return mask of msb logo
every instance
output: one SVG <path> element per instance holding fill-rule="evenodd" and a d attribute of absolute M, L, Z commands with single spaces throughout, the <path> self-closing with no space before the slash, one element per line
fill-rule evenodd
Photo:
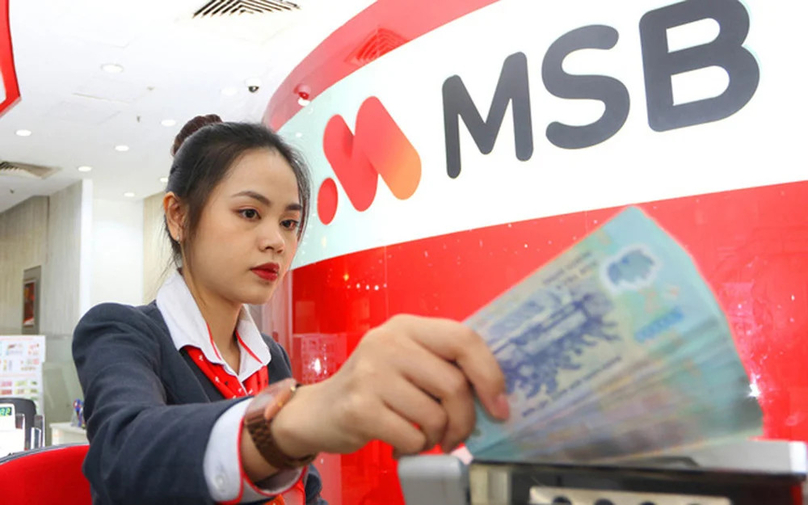
<path fill-rule="evenodd" d="M 377 97 L 370 97 L 363 102 L 357 114 L 355 129 L 353 133 L 341 116 L 335 115 L 329 121 L 325 129 L 323 140 L 324 152 L 338 181 L 354 208 L 360 212 L 368 209 L 374 200 L 380 176 L 396 198 L 403 200 L 409 198 L 417 189 L 421 176 L 421 161 L 418 153 Z M 320 186 L 317 198 L 317 208 L 320 221 L 328 225 L 333 219 L 338 205 L 337 181 L 328 177 Z"/>

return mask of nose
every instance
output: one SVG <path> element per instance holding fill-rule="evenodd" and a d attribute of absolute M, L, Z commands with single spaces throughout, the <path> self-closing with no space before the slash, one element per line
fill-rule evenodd
<path fill-rule="evenodd" d="M 272 250 L 277 254 L 284 252 L 286 242 L 280 226 L 278 223 L 267 223 L 266 226 L 261 227 L 259 239 L 259 247 L 261 251 Z"/>

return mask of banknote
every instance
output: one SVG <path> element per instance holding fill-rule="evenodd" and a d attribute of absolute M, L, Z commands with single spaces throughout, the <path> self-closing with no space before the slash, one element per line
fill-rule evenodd
<path fill-rule="evenodd" d="M 711 400 L 694 401 L 690 398 L 672 395 L 665 389 L 651 390 L 638 394 L 638 398 L 626 403 L 611 403 L 599 413 L 585 418 L 576 416 L 565 425 L 555 422 L 555 429 L 541 431 L 532 436 L 521 433 L 476 455 L 482 459 L 529 461 L 553 460 L 557 462 L 580 461 L 592 462 L 615 457 L 653 452 L 668 448 L 707 442 L 733 434 L 758 434 L 761 421 L 756 401 L 748 395 L 738 383 L 727 382 L 710 387 L 707 392 L 712 396 Z M 699 390 L 702 384 L 695 384 Z"/>
<path fill-rule="evenodd" d="M 647 384 L 640 381 L 625 386 L 611 394 L 597 393 L 595 399 L 584 406 L 548 421 L 542 419 L 540 423 L 512 434 L 507 444 L 520 447 L 519 452 L 534 454 L 545 453 L 570 441 L 578 441 L 592 436 L 600 431 L 609 432 L 637 423 L 650 423 L 654 418 L 671 417 L 680 417 L 683 412 L 692 407 L 698 409 L 705 405 L 713 407 L 737 394 L 748 397 L 748 387 L 744 388 L 744 378 L 740 377 L 733 363 L 717 355 L 715 360 L 701 369 L 698 364 L 682 368 L 680 373 L 670 374 L 662 378 L 656 378 Z"/>
<path fill-rule="evenodd" d="M 725 434 L 729 428 L 743 431 L 760 423 L 760 407 L 748 398 L 748 380 L 738 358 L 724 314 L 687 252 L 639 209 L 632 206 L 499 297 L 465 321 L 487 341 L 505 374 L 512 417 L 505 423 L 490 419 L 478 405 L 478 423 L 466 446 L 476 456 L 506 458 L 591 456 L 601 450 L 613 455 L 615 450 L 656 450 L 667 444 L 683 444 Z M 721 423 L 722 415 L 733 416 L 741 424 Z M 671 436 L 660 439 L 650 435 L 667 431 Z"/>
<path fill-rule="evenodd" d="M 704 332 L 690 340 L 697 345 L 680 346 L 670 352 L 670 359 L 663 363 L 651 362 L 632 368 L 610 382 L 597 388 L 589 398 L 567 405 L 552 417 L 542 417 L 542 422 L 520 432 L 520 436 L 532 433 L 546 433 L 559 425 L 569 427 L 569 418 L 574 418 L 577 424 L 586 424 L 588 416 L 595 417 L 601 422 L 616 422 L 620 419 L 611 416 L 612 411 L 628 419 L 640 413 L 633 410 L 644 408 L 657 410 L 682 407 L 687 402 L 700 404 L 711 400 L 717 389 L 723 388 L 729 383 L 746 384 L 746 377 L 739 370 L 739 363 L 732 340 L 725 335 L 718 339 L 712 338 L 708 327 L 703 327 Z M 748 386 L 743 392 L 748 394 Z"/>
<path fill-rule="evenodd" d="M 703 381 L 719 381 L 723 376 L 721 371 L 725 365 L 730 368 L 730 377 L 737 378 L 737 359 L 733 343 L 726 338 L 714 339 L 710 335 L 711 325 L 706 325 L 696 330 L 700 337 L 687 340 L 687 345 L 673 345 L 667 348 L 666 360 L 651 358 L 639 363 L 610 381 L 594 389 L 591 395 L 566 404 L 551 416 L 542 415 L 542 422 L 531 425 L 529 430 L 523 429 L 519 435 L 551 430 L 555 424 L 569 425 L 569 419 L 574 418 L 578 424 L 585 420 L 587 415 L 603 417 L 605 413 L 623 406 L 632 401 L 638 403 L 654 403 L 655 408 L 662 408 L 660 401 L 644 401 L 644 393 L 653 398 L 663 397 L 670 404 L 681 405 L 680 397 L 684 396 L 695 401 L 703 401 L 703 397 L 709 395 L 709 383 Z M 702 387 L 693 388 L 694 382 Z"/>

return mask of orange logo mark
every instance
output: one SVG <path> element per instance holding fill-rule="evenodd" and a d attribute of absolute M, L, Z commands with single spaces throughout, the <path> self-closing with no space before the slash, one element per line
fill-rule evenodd
<path fill-rule="evenodd" d="M 355 133 L 351 131 L 343 118 L 337 114 L 329 120 L 324 133 L 323 142 L 324 152 L 339 182 L 354 208 L 360 212 L 368 209 L 375 199 L 379 175 L 396 198 L 403 200 L 412 196 L 417 189 L 421 176 L 421 160 L 416 150 L 381 103 L 377 97 L 370 97 L 363 102 L 357 114 Z M 338 200 L 336 182 L 329 177 L 320 186 L 318 194 L 318 215 L 323 224 L 330 224 L 336 212 Z"/>

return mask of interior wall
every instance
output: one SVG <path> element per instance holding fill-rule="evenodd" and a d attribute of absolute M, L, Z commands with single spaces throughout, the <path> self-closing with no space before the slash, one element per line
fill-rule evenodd
<path fill-rule="evenodd" d="M 81 247 L 82 225 L 82 181 L 51 195 L 49 201 L 47 224 L 47 236 L 46 259 L 43 272 L 40 333 L 48 335 L 60 335 L 71 334 L 80 317 Z"/>
<path fill-rule="evenodd" d="M 22 318 L 23 296 L 22 290 L 23 272 L 27 269 L 45 264 L 48 227 L 48 198 L 41 196 L 31 198 L 0 214 L 0 334 L 20 334 L 22 329 Z"/>
<path fill-rule="evenodd" d="M 144 206 L 142 201 L 131 202 L 111 201 L 96 198 L 93 202 L 93 218 L 92 241 L 93 255 L 91 301 L 92 306 L 106 302 L 113 302 L 131 305 L 141 305 L 143 298 L 144 270 Z"/>

